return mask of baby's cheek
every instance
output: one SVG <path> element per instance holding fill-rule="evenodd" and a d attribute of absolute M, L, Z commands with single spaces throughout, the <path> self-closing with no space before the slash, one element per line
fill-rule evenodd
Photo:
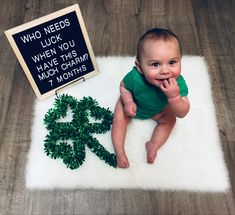
<path fill-rule="evenodd" d="M 174 77 L 177 79 L 180 75 L 181 71 L 179 67 L 177 70 L 176 68 L 176 71 L 174 73 Z"/>
<path fill-rule="evenodd" d="M 156 79 L 152 76 L 150 75 L 146 75 L 148 76 L 145 76 L 146 80 L 150 83 L 154 83 L 152 82 Z"/>

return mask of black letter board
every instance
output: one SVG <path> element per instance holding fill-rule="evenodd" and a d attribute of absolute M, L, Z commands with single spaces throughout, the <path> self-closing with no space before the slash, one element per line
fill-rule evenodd
<path fill-rule="evenodd" d="M 96 74 L 98 70 L 93 51 L 88 37 L 80 10 L 77 4 L 32 21 L 6 31 L 5 33 L 23 69 L 28 79 L 38 98 L 41 99 L 45 98 L 56 93 L 56 91 L 79 80 L 84 80 Z"/>

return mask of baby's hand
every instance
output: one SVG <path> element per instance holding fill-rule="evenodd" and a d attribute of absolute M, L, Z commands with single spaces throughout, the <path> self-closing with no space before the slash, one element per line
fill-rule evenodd
<path fill-rule="evenodd" d="M 124 107 L 124 111 L 126 115 L 130 117 L 134 117 L 136 114 L 136 108 L 137 110 L 136 105 L 134 102 L 129 102 L 125 104 Z"/>
<path fill-rule="evenodd" d="M 180 92 L 180 91 L 179 87 L 175 78 L 170 78 L 167 80 L 166 78 L 160 86 L 160 88 L 169 99 L 172 98 L 174 98 L 178 96 Z"/>

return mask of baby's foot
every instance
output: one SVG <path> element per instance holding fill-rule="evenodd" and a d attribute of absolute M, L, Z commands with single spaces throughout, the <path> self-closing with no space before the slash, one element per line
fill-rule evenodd
<path fill-rule="evenodd" d="M 146 142 L 146 144 L 147 158 L 147 162 L 151 164 L 155 162 L 154 161 L 156 157 L 158 148 L 157 147 L 155 143 L 151 141 L 150 141 Z"/>
<path fill-rule="evenodd" d="M 129 163 L 128 159 L 125 153 L 118 153 L 116 154 L 117 166 L 120 168 L 128 168 L 130 166 Z"/>

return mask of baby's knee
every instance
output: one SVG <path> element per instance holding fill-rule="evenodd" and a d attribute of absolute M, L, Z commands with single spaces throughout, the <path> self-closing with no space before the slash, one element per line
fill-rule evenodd
<path fill-rule="evenodd" d="M 169 112 L 167 113 L 157 121 L 159 122 L 157 123 L 162 124 L 167 125 L 167 126 L 172 128 L 172 126 L 173 128 L 176 122 L 176 117 L 173 113 Z"/>
<path fill-rule="evenodd" d="M 128 124 L 130 122 L 130 118 L 126 116 L 125 115 L 123 112 L 119 112 L 118 111 L 114 112 L 113 120 L 113 124 L 121 124 L 125 123 L 123 124 Z"/>
<path fill-rule="evenodd" d="M 172 127 L 174 127 L 175 124 L 177 119 L 175 115 L 173 113 L 169 113 L 167 117 L 167 121 L 166 119 L 167 123 L 168 124 Z"/>

